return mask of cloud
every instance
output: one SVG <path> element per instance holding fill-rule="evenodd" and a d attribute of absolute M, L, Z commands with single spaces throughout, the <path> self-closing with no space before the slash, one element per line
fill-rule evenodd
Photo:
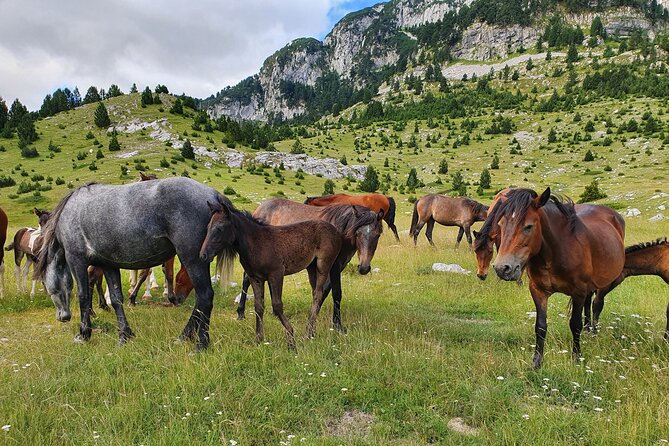
<path fill-rule="evenodd" d="M 111 0 L 104 2 L 85 0 L 50 1 L 46 0 L 0 0 L 0 94 L 9 105 L 16 96 L 32 110 L 38 109 L 45 95 L 60 87 L 79 88 L 83 96 L 90 84 L 106 89 L 114 82 L 127 92 L 133 82 L 141 89 L 163 83 L 174 93 L 184 92 L 195 97 L 206 97 L 257 72 L 265 58 L 297 37 L 310 36 L 322 38 L 341 15 L 372 3 L 363 0 L 200 0 L 193 2 L 170 0 L 157 3 L 144 0 Z"/>

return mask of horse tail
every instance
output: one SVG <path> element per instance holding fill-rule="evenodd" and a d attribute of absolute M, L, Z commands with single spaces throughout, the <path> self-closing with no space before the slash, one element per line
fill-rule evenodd
<path fill-rule="evenodd" d="M 37 280 L 43 280 L 49 262 L 54 253 L 60 249 L 61 245 L 57 238 L 55 231 L 62 213 L 69 200 L 80 188 L 77 188 L 68 193 L 60 202 L 51 214 L 50 218 L 42 229 L 42 246 L 37 255 L 38 260 L 35 265 L 33 275 Z M 84 185 L 83 187 L 88 187 L 88 185 Z"/>
<path fill-rule="evenodd" d="M 11 243 L 5 247 L 4 248 L 5 251 L 10 251 L 14 249 L 15 245 L 15 243 L 13 242 Z"/>
<path fill-rule="evenodd" d="M 409 234 L 413 235 L 417 225 L 419 218 L 417 208 L 417 207 L 420 200 L 419 198 L 414 204 L 414 208 L 412 218 Z"/>
<path fill-rule="evenodd" d="M 395 217 L 396 211 L 396 204 L 394 198 L 390 197 L 387 197 L 389 204 L 389 206 L 387 214 L 383 218 L 387 223 L 395 225 L 394 224 Z"/>

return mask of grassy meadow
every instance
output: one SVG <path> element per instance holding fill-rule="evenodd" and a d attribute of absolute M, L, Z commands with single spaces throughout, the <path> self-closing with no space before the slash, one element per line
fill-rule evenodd
<path fill-rule="evenodd" d="M 624 100 L 602 99 L 577 108 L 575 112 L 536 113 L 525 107 L 501 113 L 515 125 L 511 134 L 486 134 L 495 111 L 481 109 L 465 119 L 374 123 L 366 127 L 338 123 L 331 117 L 308 129 L 301 141 L 308 156 L 346 158 L 349 164 L 375 165 L 398 204 L 399 245 L 386 229 L 372 264 L 377 270 L 364 277 L 348 271 L 344 274 L 342 315 L 349 332 L 344 336 L 331 330 L 331 299 L 323 306 L 314 340 L 298 339 L 297 353 L 288 352 L 281 324 L 267 311 L 265 345 L 255 345 L 252 304 L 244 321 L 236 321 L 233 301 L 239 287 L 217 291 L 211 327 L 212 345 L 208 352 L 194 355 L 192 345 L 174 343 L 191 313 L 193 296 L 180 308 L 165 307 L 158 296 L 126 310 L 137 339 L 118 348 L 114 314 L 98 311 L 90 344 L 73 344 L 80 312 L 75 307 L 71 323 L 56 322 L 52 302 L 41 289 L 34 300 L 15 292 L 12 255 L 6 256 L 6 295 L 0 302 L 0 427 L 0 444 L 155 445 L 204 444 L 232 445 L 445 444 L 657 444 L 669 441 L 669 346 L 662 339 L 668 295 L 666 285 L 656 277 L 630 279 L 608 296 L 599 334 L 582 336 L 583 362 L 572 363 L 567 298 L 557 294 L 550 299 L 544 368 L 531 370 L 534 335 L 534 307 L 527 288 L 497 280 L 492 274 L 484 283 L 475 277 L 475 258 L 465 244 L 454 250 L 455 228 L 435 227 L 436 249 L 430 248 L 422 233 L 415 249 L 408 236 L 413 196 L 450 190 L 451 175 L 461 170 L 471 196 L 488 203 L 496 190 L 511 185 L 553 190 L 576 199 L 595 178 L 608 197 L 598 201 L 622 211 L 637 207 L 642 215 L 627 220 L 627 245 L 669 235 L 669 220 L 648 221 L 668 204 L 666 171 L 669 155 L 663 135 L 614 130 L 619 123 L 633 119 L 642 124 L 646 112 L 663 122 L 665 101 L 631 96 Z M 121 152 L 108 152 L 109 135 L 93 125 L 94 103 L 37 122 L 39 158 L 21 159 L 16 139 L 0 140 L 0 175 L 11 176 L 17 185 L 0 189 L 0 205 L 10 216 L 10 238 L 19 227 L 37 224 L 31 208 L 52 208 L 69 189 L 91 181 L 117 183 L 135 181 L 139 170 L 146 169 L 161 177 L 187 174 L 222 191 L 228 186 L 234 203 L 249 210 L 271 195 L 299 200 L 322 193 L 325 178 L 287 171 L 232 169 L 206 160 L 172 162 L 177 150 L 151 137 L 149 130 L 119 135 Z M 192 117 L 169 114 L 172 96 L 162 95 L 163 105 L 140 107 L 137 93 L 105 101 L 114 124 L 168 118 L 171 133 L 211 149 L 224 150 L 223 133 L 192 130 Z M 537 89 L 538 98 L 547 98 L 566 82 L 566 75 L 550 75 L 563 63 L 556 57 L 521 75 L 519 83 L 492 82 L 499 88 Z M 284 292 L 285 312 L 302 335 L 311 298 L 306 273 L 286 278 Z M 499 169 L 491 170 L 492 187 L 478 197 L 475 182 L 496 153 L 501 161 Z M 431 272 L 433 262 L 456 263 L 473 272 L 469 276 Z M 426 185 L 413 192 L 401 191 L 412 166 Z M 335 191 L 356 190 L 356 182 L 338 178 Z M 277 150 L 290 151 L 294 139 L 274 142 Z M 587 59 L 576 65 L 580 76 L 590 70 Z M 39 190 L 20 191 L 20 183 L 39 184 Z M 437 173 L 442 158 L 449 164 L 449 173 Z M 555 128 L 558 141 L 547 143 L 550 128 Z M 590 139 L 574 141 L 573 133 L 588 134 Z M 587 149 L 594 153 L 594 161 L 583 161 Z M 509 153 L 516 138 L 521 153 Z M 470 144 L 452 145 L 470 135 Z M 385 100 L 398 100 L 398 93 L 389 93 Z M 241 267 L 236 267 L 237 282 L 241 282 Z M 100 148 L 105 158 L 95 159 Z"/>

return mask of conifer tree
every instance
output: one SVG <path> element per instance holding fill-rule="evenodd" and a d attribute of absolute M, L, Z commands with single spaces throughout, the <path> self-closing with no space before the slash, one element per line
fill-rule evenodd
<path fill-rule="evenodd" d="M 94 114 L 94 121 L 97 127 L 103 128 L 108 127 L 111 123 L 107 110 L 103 103 L 99 102 Z"/>

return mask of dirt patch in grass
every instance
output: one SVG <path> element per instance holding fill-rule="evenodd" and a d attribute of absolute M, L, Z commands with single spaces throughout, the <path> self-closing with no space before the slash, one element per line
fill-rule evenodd
<path fill-rule="evenodd" d="M 345 412 L 340 419 L 333 420 L 327 424 L 327 431 L 329 435 L 345 439 L 352 439 L 358 437 L 364 437 L 369 434 L 374 421 L 374 416 L 358 410 L 354 410 Z"/>
<path fill-rule="evenodd" d="M 477 428 L 470 426 L 465 423 L 464 419 L 458 417 L 450 420 L 447 425 L 448 428 L 453 431 L 461 434 L 470 436 L 474 436 L 478 435 L 480 430 Z"/>

